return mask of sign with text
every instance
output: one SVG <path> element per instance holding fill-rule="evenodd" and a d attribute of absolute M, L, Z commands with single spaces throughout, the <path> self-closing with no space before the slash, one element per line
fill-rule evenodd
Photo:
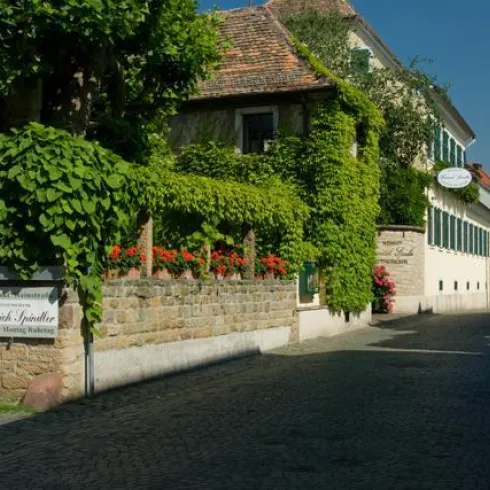
<path fill-rule="evenodd" d="M 467 170 L 463 168 L 453 167 L 445 169 L 438 174 L 438 181 L 440 185 L 446 188 L 457 189 L 467 187 L 472 181 L 472 174 Z"/>
<path fill-rule="evenodd" d="M 48 338 L 55 338 L 58 334 L 58 309 L 59 295 L 58 288 L 54 287 L 0 287 L 0 337 L 9 337 Z"/>

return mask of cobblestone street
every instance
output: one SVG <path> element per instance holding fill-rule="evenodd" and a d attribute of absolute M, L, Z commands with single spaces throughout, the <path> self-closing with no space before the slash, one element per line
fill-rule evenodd
<path fill-rule="evenodd" d="M 454 316 L 424 316 L 414 319 L 401 319 L 331 339 L 318 340 L 258 357 L 245 359 L 104 394 L 93 400 L 70 404 L 52 413 L 42 414 L 0 426 L 0 486 L 1 490 L 26 489 L 251 489 L 490 489 L 490 314 L 479 313 Z"/>

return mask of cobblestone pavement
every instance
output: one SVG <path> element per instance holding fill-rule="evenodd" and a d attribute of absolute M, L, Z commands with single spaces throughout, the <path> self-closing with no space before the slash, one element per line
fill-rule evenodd
<path fill-rule="evenodd" d="M 490 314 L 436 316 L 402 319 L 331 339 L 323 339 L 264 355 L 107 393 L 92 400 L 66 405 L 56 412 L 38 415 L 0 427 L 0 489 L 202 489 L 490 489 Z"/>

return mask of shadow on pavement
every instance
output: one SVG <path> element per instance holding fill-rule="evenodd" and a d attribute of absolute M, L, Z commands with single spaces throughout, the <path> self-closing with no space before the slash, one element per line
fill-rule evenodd
<path fill-rule="evenodd" d="M 159 379 L 62 406 L 58 410 L 0 427 L 0 488 L 5 489 L 189 489 L 431 489 L 487 488 L 490 477 L 488 442 L 490 438 L 490 372 L 488 357 L 453 354 L 384 350 L 390 348 L 457 351 L 482 350 L 481 340 L 490 330 L 486 315 L 455 326 L 443 324 L 392 328 L 402 334 L 376 344 L 380 350 L 346 350 L 294 356 L 268 355 L 241 360 L 176 377 Z M 445 328 L 438 336 L 430 331 Z"/>

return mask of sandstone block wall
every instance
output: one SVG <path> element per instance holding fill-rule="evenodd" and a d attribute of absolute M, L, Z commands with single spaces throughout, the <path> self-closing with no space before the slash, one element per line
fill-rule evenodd
<path fill-rule="evenodd" d="M 73 291 L 65 290 L 61 294 L 59 316 L 59 336 L 55 339 L 27 339 L 15 338 L 12 343 L 6 338 L 0 338 L 0 398 L 4 399 L 19 400 L 23 397 L 31 381 L 40 374 L 58 373 L 62 375 L 63 383 L 63 398 L 78 397 L 82 392 L 84 358 L 83 341 L 81 326 L 82 315 L 77 296 Z"/>
<path fill-rule="evenodd" d="M 142 280 L 140 281 L 110 281 L 104 288 L 104 319 L 99 328 L 103 336 L 95 341 L 96 351 L 120 349 L 147 344 L 152 344 L 213 337 L 238 332 L 246 332 L 279 326 L 296 328 L 296 281 L 186 281 L 182 280 L 166 281 Z"/>
<path fill-rule="evenodd" d="M 391 279 L 396 282 L 397 296 L 422 296 L 426 293 L 424 292 L 425 270 L 425 230 L 422 228 L 398 226 L 388 226 L 378 228 L 377 260 L 379 264 L 385 265 L 391 275 Z"/>
<path fill-rule="evenodd" d="M 291 332 L 291 341 L 297 340 L 296 281 L 157 281 L 149 279 L 137 281 L 109 281 L 104 286 L 103 293 L 104 319 L 99 326 L 101 336 L 95 339 L 96 354 L 113 353 L 117 354 L 138 346 L 155 346 L 188 340 L 211 339 L 229 334 L 271 331 L 276 327 L 284 327 Z M 82 313 L 76 292 L 65 289 L 61 295 L 59 315 L 59 336 L 55 339 L 16 339 L 11 343 L 5 338 L 0 338 L 0 399 L 22 400 L 33 378 L 43 374 L 60 374 L 63 381 L 63 400 L 83 396 L 85 376 L 84 341 L 82 333 Z M 102 369 L 95 362 L 95 371 Z"/>

